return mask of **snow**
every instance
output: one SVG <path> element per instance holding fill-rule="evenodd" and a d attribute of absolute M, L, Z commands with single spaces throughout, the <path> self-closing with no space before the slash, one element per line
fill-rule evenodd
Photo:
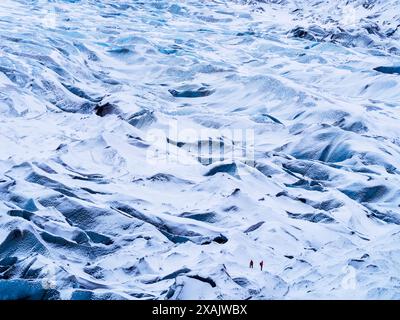
<path fill-rule="evenodd" d="M 0 2 L 0 299 L 30 298 L 35 299 L 399 299 L 400 263 L 400 108 L 400 0 L 308 0 L 262 1 L 226 0 L 212 1 L 192 0 L 145 2 L 133 1 L 4 0 Z M 255 269 L 249 269 L 249 260 L 254 259 Z M 257 268 L 263 259 L 264 271 Z"/>

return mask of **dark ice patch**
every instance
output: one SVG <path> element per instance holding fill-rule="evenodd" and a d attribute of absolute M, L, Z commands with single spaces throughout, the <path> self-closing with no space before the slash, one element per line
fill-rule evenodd
<path fill-rule="evenodd" d="M 60 236 L 54 235 L 50 233 L 46 232 L 41 232 L 40 234 L 43 240 L 47 243 L 54 245 L 54 246 L 63 247 L 67 249 L 72 250 L 76 249 L 77 245 L 75 242 L 71 241 Z"/>
<path fill-rule="evenodd" d="M 356 183 L 346 188 L 338 189 L 342 192 L 348 196 L 348 197 L 361 203 L 370 202 L 375 202 L 381 200 L 385 195 L 389 193 L 390 189 L 383 185 L 379 185 L 370 187 L 366 187 L 366 186 L 362 184 Z"/>
<path fill-rule="evenodd" d="M 256 163 L 255 166 L 256 169 L 264 175 L 268 177 L 272 177 L 272 175 L 282 173 L 282 172 L 270 165 L 262 163 Z"/>
<path fill-rule="evenodd" d="M 45 254 L 48 252 L 47 249 L 40 241 L 33 232 L 27 230 L 13 229 L 8 235 L 5 240 L 1 243 L 0 248 L 0 259 L 13 256 L 21 257 L 25 258 L 33 254 Z"/>
<path fill-rule="evenodd" d="M 221 234 L 217 236 L 212 240 L 215 242 L 219 244 L 223 244 L 227 242 L 228 242 L 228 238 L 225 236 Z"/>
<path fill-rule="evenodd" d="M 242 287 L 248 287 L 250 284 L 249 280 L 246 278 L 242 277 L 239 277 L 231 279 L 237 284 Z"/>
<path fill-rule="evenodd" d="M 257 115 L 252 118 L 256 123 L 271 123 L 271 121 L 278 124 L 283 125 L 283 124 L 280 120 L 275 117 L 272 116 L 268 114 L 262 113 L 264 114 Z"/>
<path fill-rule="evenodd" d="M 392 67 L 378 67 L 374 68 L 374 70 L 382 73 L 391 74 L 400 74 L 400 66 L 396 66 Z"/>
<path fill-rule="evenodd" d="M 370 208 L 371 212 L 372 213 L 368 216 L 374 218 L 387 223 L 389 224 L 393 224 L 400 225 L 400 215 L 397 213 L 390 210 L 386 211 L 383 212 L 375 209 Z"/>
<path fill-rule="evenodd" d="M 125 297 L 118 294 L 117 293 L 109 292 L 100 293 L 88 290 L 78 289 L 74 291 L 73 292 L 71 296 L 71 300 L 95 300 L 93 301 L 102 300 L 126 300 L 126 298 Z M 144 293 L 143 296 L 147 296 Z M 137 297 L 140 298 L 140 296 Z"/>
<path fill-rule="evenodd" d="M 73 192 L 74 190 L 70 188 L 59 182 L 42 175 L 39 174 L 35 172 L 31 172 L 25 179 L 26 181 L 44 186 L 62 194 L 66 196 L 81 199 Z"/>
<path fill-rule="evenodd" d="M 303 160 L 293 160 L 282 164 L 283 167 L 293 173 L 297 173 L 310 178 L 311 179 L 321 181 L 331 180 L 331 169 L 327 166 L 323 164 L 311 161 Z"/>
<path fill-rule="evenodd" d="M 160 281 L 172 279 L 174 279 L 180 275 L 182 275 L 191 272 L 191 269 L 185 267 L 177 270 L 161 278 Z"/>
<path fill-rule="evenodd" d="M 94 278 L 97 279 L 103 279 L 104 277 L 104 270 L 99 266 L 85 266 L 83 270 L 84 270 L 84 272 L 88 274 Z"/>
<path fill-rule="evenodd" d="M 363 133 L 368 132 L 368 128 L 366 124 L 365 124 L 361 121 L 352 121 L 348 119 L 344 118 L 341 119 L 333 124 L 335 126 L 337 126 L 344 130 L 356 133 Z"/>
<path fill-rule="evenodd" d="M 197 275 L 187 275 L 187 277 L 192 278 L 198 280 L 202 282 L 208 283 L 211 287 L 215 288 L 216 286 L 216 284 L 214 280 L 209 277 L 204 277 Z"/>
<path fill-rule="evenodd" d="M 121 112 L 118 107 L 114 104 L 109 103 L 105 103 L 103 104 L 97 104 L 94 110 L 95 110 L 95 113 L 97 116 L 104 117 L 108 115 L 113 115 L 111 114 L 119 115 Z"/>
<path fill-rule="evenodd" d="M 69 84 L 63 83 L 61 83 L 68 91 L 77 96 L 80 98 L 85 99 L 92 102 L 100 102 L 102 98 L 100 97 L 93 97 L 88 94 L 83 90 L 75 86 Z"/>
<path fill-rule="evenodd" d="M 216 212 L 212 211 L 212 212 L 197 213 L 191 212 L 185 212 L 180 215 L 182 217 L 192 219 L 199 221 L 205 222 L 212 223 L 216 222 L 217 218 L 216 220 L 217 215 Z"/>
<path fill-rule="evenodd" d="M 14 280 L 0 280 L 0 300 L 60 300 L 60 295 L 58 291 L 54 289 L 45 289 L 41 281 L 33 281 L 27 280 L 18 279 Z"/>
<path fill-rule="evenodd" d="M 310 32 L 301 27 L 296 27 L 290 31 L 290 35 L 291 34 L 293 38 L 306 39 L 304 40 L 315 41 L 317 40 L 314 35 Z"/>
<path fill-rule="evenodd" d="M 170 89 L 168 90 L 170 94 L 174 97 L 179 98 L 199 98 L 208 96 L 212 95 L 215 91 L 216 90 L 211 89 L 207 86 L 183 86 L 183 87 L 176 89 Z"/>
<path fill-rule="evenodd" d="M 374 70 L 382 73 L 389 74 L 396 74 L 400 75 L 400 66 L 388 66 L 390 67 L 385 66 L 382 66 L 374 68 Z"/>
<path fill-rule="evenodd" d="M 304 220 L 314 223 L 333 223 L 336 221 L 333 218 L 323 213 L 316 213 L 302 214 L 292 213 L 287 211 L 287 213 L 290 218 Z"/>
<path fill-rule="evenodd" d="M 356 269 L 360 269 L 363 265 L 364 267 L 365 261 L 366 260 L 361 259 L 351 259 L 348 263 L 348 265 L 354 267 Z"/>
<path fill-rule="evenodd" d="M 334 199 L 332 199 L 324 201 L 320 202 L 310 201 L 310 203 L 309 204 L 314 208 L 319 210 L 328 211 L 342 207 L 344 204 L 344 203 L 338 200 Z"/>
<path fill-rule="evenodd" d="M 57 209 L 69 222 L 71 224 L 80 228 L 84 230 L 90 230 L 99 226 L 99 219 L 110 216 L 114 216 L 116 212 L 110 209 L 102 208 L 95 207 L 89 204 L 85 205 L 85 206 L 71 199 L 64 196 L 52 196 L 50 197 L 40 198 L 39 203 L 46 207 L 53 207 Z"/>
<path fill-rule="evenodd" d="M 127 122 L 133 126 L 138 128 L 142 128 L 151 124 L 157 120 L 154 114 L 154 111 L 153 111 L 145 109 L 134 114 L 127 119 Z"/>
<path fill-rule="evenodd" d="M 176 183 L 191 184 L 192 182 L 188 180 L 182 179 L 170 174 L 158 173 L 146 179 L 153 182 L 171 182 Z"/>
<path fill-rule="evenodd" d="M 125 55 L 129 55 L 133 53 L 133 52 L 130 48 L 122 47 L 116 47 L 111 49 L 110 49 L 107 51 L 111 54 L 116 55 L 121 55 L 121 56 Z"/>
<path fill-rule="evenodd" d="M 49 174 L 57 174 L 57 172 L 48 165 L 44 163 L 34 162 L 32 163 L 42 170 Z"/>
<path fill-rule="evenodd" d="M 251 226 L 244 231 L 244 233 L 249 233 L 254 231 L 261 227 L 265 222 L 266 221 L 261 221 Z"/>
<path fill-rule="evenodd" d="M 105 235 L 92 231 L 86 231 L 86 234 L 89 236 L 90 240 L 97 244 L 100 243 L 100 244 L 109 245 L 113 244 L 113 240 L 109 237 Z"/>
<path fill-rule="evenodd" d="M 205 175 L 206 176 L 212 176 L 218 173 L 226 173 L 233 176 L 236 176 L 238 171 L 237 169 L 237 165 L 235 163 L 231 163 L 229 164 L 223 164 L 217 165 L 208 171 Z"/>
<path fill-rule="evenodd" d="M 343 31 L 335 33 L 334 33 L 330 36 L 330 40 L 334 43 L 339 43 L 344 46 L 349 47 L 371 47 L 374 43 L 374 42 L 368 35 L 364 34 L 352 34 L 343 30 Z"/>
<path fill-rule="evenodd" d="M 304 179 L 300 179 L 296 182 L 291 184 L 287 184 L 285 183 L 286 186 L 290 188 L 299 188 L 308 190 L 313 191 L 325 192 L 325 189 L 322 184 L 318 182 L 313 180 L 309 181 Z"/>
<path fill-rule="evenodd" d="M 6 213 L 9 215 L 13 217 L 19 217 L 24 219 L 28 221 L 31 221 L 31 219 L 34 215 L 34 213 L 26 210 L 17 210 L 13 209 L 15 210 L 10 210 Z"/>

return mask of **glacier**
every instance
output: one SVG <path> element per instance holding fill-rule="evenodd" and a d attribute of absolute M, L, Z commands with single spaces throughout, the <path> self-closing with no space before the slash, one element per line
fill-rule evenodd
<path fill-rule="evenodd" d="M 341 299 L 400 299 L 400 0 L 159 0 L 1 0 L 0 5 L 0 299 Z M 255 269 L 249 269 L 249 260 L 255 260 Z M 264 260 L 264 271 L 257 267 Z"/>

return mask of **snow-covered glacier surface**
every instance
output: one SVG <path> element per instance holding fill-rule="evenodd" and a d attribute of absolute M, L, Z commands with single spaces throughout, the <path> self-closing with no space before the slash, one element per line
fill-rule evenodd
<path fill-rule="evenodd" d="M 176 1 L 158 0 L 0 0 L 0 299 L 400 299 L 400 0 L 266 0 L 260 1 L 198 0 Z M 254 259 L 255 269 L 249 269 L 249 260 Z M 264 271 L 259 271 L 259 261 L 264 260 Z"/>

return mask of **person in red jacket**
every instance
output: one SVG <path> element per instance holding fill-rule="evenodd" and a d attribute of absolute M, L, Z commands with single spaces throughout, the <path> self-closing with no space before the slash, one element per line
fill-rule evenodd
<path fill-rule="evenodd" d="M 250 263 L 249 267 L 252 268 L 253 268 L 254 264 L 253 260 L 250 260 Z"/>
<path fill-rule="evenodd" d="M 262 260 L 260 263 L 261 272 L 263 269 L 264 262 Z"/>

